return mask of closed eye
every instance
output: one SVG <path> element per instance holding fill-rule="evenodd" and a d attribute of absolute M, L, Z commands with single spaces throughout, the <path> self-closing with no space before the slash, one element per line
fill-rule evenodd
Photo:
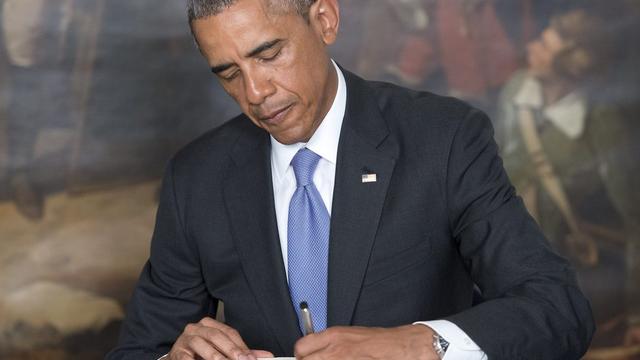
<path fill-rule="evenodd" d="M 215 74 L 218 78 L 225 81 L 229 81 L 232 80 L 237 77 L 240 72 L 240 70 L 237 66 L 233 66 L 222 70 L 224 71 L 216 72 Z"/>
<path fill-rule="evenodd" d="M 232 80 L 238 76 L 239 72 L 240 71 L 234 71 L 232 74 L 228 75 L 222 76 L 222 80 L 223 79 L 227 81 L 228 81 Z"/>
<path fill-rule="evenodd" d="M 273 54 L 266 54 L 260 58 L 263 61 L 270 61 L 274 60 L 280 55 L 281 51 L 281 49 L 277 49 Z"/>

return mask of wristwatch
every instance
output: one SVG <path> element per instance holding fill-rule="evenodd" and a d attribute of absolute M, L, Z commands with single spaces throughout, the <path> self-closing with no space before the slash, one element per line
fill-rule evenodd
<path fill-rule="evenodd" d="M 443 337 L 436 333 L 434 333 L 433 338 L 433 346 L 435 351 L 441 360 L 442 359 L 443 359 L 447 350 L 449 346 L 449 342 L 444 339 Z"/>

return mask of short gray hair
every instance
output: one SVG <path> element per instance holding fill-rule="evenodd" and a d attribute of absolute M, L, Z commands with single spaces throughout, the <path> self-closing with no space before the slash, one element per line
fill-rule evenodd
<path fill-rule="evenodd" d="M 187 8 L 188 20 L 190 24 L 195 20 L 201 19 L 216 15 L 237 2 L 239 0 L 187 0 Z M 317 0 L 267 0 L 270 4 L 270 5 L 289 9 L 293 8 L 295 11 L 306 19 L 308 19 L 308 14 L 310 6 Z"/>

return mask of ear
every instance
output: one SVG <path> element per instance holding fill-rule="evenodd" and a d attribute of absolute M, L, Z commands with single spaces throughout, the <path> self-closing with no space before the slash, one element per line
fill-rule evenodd
<path fill-rule="evenodd" d="M 321 38 L 325 45 L 329 45 L 334 43 L 337 37 L 339 26 L 339 8 L 337 0 L 316 0 L 309 10 L 309 20 L 310 24 L 316 32 Z"/>

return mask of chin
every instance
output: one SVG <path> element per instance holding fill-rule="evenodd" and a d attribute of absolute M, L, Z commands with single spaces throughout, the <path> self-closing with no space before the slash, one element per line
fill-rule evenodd
<path fill-rule="evenodd" d="M 291 136 L 280 133 L 277 133 L 268 131 L 272 137 L 276 139 L 279 143 L 286 145 L 288 145 L 296 143 L 296 137 Z"/>
<path fill-rule="evenodd" d="M 306 136 L 300 133 L 290 134 L 277 134 L 271 133 L 271 134 L 276 140 L 282 144 L 289 145 L 302 142 L 307 142 L 310 138 L 310 136 Z"/>

